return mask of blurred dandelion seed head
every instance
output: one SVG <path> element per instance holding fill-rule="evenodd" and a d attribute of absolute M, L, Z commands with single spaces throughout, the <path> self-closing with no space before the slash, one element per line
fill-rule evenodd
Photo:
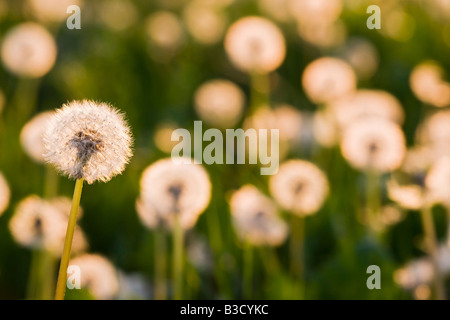
<path fill-rule="evenodd" d="M 331 57 L 324 57 L 315 60 L 306 66 L 302 76 L 302 86 L 308 98 L 315 103 L 327 103 L 356 91 L 357 78 L 355 73 L 351 66 L 343 60 Z"/>
<path fill-rule="evenodd" d="M 30 13 L 31 15 L 35 17 L 39 20 L 46 23 L 48 22 L 51 23 L 60 22 L 64 20 L 69 16 L 67 12 L 67 8 L 71 5 L 83 6 L 83 1 L 79 0 L 48 0 L 44 1 L 38 0 L 26 0 L 26 8 Z"/>
<path fill-rule="evenodd" d="M 330 23 L 338 19 L 343 9 L 343 0 L 289 0 L 288 5 L 292 15 L 298 20 L 303 21 L 307 23 L 314 22 L 318 20 L 321 22 L 326 22 Z"/>
<path fill-rule="evenodd" d="M 203 84 L 195 91 L 194 103 L 195 109 L 200 118 L 212 126 L 216 126 L 222 128 L 227 128 L 234 127 L 242 117 L 245 101 L 245 96 L 243 91 L 237 85 L 230 81 L 222 79 L 214 79 Z"/>
<path fill-rule="evenodd" d="M 45 235 L 53 231 L 53 226 L 60 218 L 59 212 L 37 196 L 29 196 L 20 202 L 17 207 L 14 214 L 9 223 L 9 227 L 12 235 L 16 242 L 26 247 L 35 249 L 44 247 L 44 243 Z"/>
<path fill-rule="evenodd" d="M 187 4 L 183 11 L 183 18 L 187 28 L 192 37 L 198 42 L 205 45 L 210 45 L 218 43 L 222 38 L 225 31 L 227 20 L 223 11 L 219 8 L 211 3 L 212 4 L 207 4 L 202 0 L 194 0 Z"/>
<path fill-rule="evenodd" d="M 78 266 L 81 271 L 81 287 L 87 289 L 96 299 L 105 300 L 113 299 L 119 291 L 119 283 L 117 270 L 111 262 L 106 258 L 97 254 L 83 254 L 70 260 L 70 265 Z"/>
<path fill-rule="evenodd" d="M 349 39 L 345 46 L 341 50 L 340 56 L 352 66 L 356 73 L 359 79 L 364 80 L 368 80 L 374 75 L 378 68 L 379 62 L 379 55 L 377 49 L 374 44 L 364 38 L 360 37 L 354 37 Z"/>
<path fill-rule="evenodd" d="M 178 143 L 177 139 L 172 140 L 172 135 L 175 130 L 179 128 L 175 123 L 169 122 L 163 122 L 157 126 L 156 130 L 154 134 L 154 142 L 157 148 L 162 151 L 169 154 Z"/>
<path fill-rule="evenodd" d="M 444 80 L 445 73 L 443 67 L 434 61 L 426 61 L 416 66 L 415 66 L 411 73 L 409 81 L 411 89 L 416 97 L 423 102 L 436 107 L 443 107 L 450 106 L 450 83 Z"/>
<path fill-rule="evenodd" d="M 120 32 L 129 28 L 137 21 L 139 20 L 139 14 L 133 2 L 129 1 L 117 0 L 109 0 L 107 1 L 102 1 L 100 9 L 98 13 L 100 19 L 106 26 L 114 31 Z"/>
<path fill-rule="evenodd" d="M 436 200 L 450 208 L 450 157 L 443 157 L 436 160 L 431 167 L 425 179 L 425 183 L 430 192 L 434 196 Z"/>
<path fill-rule="evenodd" d="M 55 63 L 57 54 L 57 49 L 55 41 L 50 33 L 44 28 L 38 24 L 31 22 L 26 22 L 16 26 L 7 32 L 3 39 L 1 50 L 1 54 L 4 65 L 9 71 L 19 76 L 33 78 L 41 77 L 48 73 Z"/>
<path fill-rule="evenodd" d="M 331 110 L 332 110 L 341 129 L 345 129 L 350 124 L 357 121 L 362 118 L 372 117 L 376 117 L 392 121 L 399 124 L 403 123 L 405 117 L 403 107 L 396 97 L 386 91 L 380 90 L 361 89 L 328 104 Z"/>
<path fill-rule="evenodd" d="M 168 227 L 172 227 L 175 215 L 177 215 L 182 227 L 187 230 L 193 227 L 200 215 L 208 206 L 211 196 L 211 183 L 208 175 L 205 169 L 200 165 L 194 164 L 176 163 L 170 158 L 165 158 L 154 163 L 145 169 L 142 175 L 140 183 L 141 191 L 140 198 L 136 204 L 139 215 L 146 226 L 152 227 L 155 222 L 161 223 Z"/>
<path fill-rule="evenodd" d="M 252 244 L 257 246 L 261 245 L 280 246 L 285 240 L 288 233 L 288 229 L 287 225 L 279 216 L 275 203 L 268 197 L 263 194 L 253 185 L 245 185 L 233 193 L 230 200 L 230 208 L 235 229 L 241 239 L 248 241 Z"/>
<path fill-rule="evenodd" d="M 340 20 L 329 22 L 323 20 L 311 21 L 303 21 L 299 20 L 297 23 L 297 30 L 299 35 L 302 39 L 308 43 L 321 48 L 329 48 L 342 46 L 345 42 L 347 35 L 347 30 L 345 24 Z"/>
<path fill-rule="evenodd" d="M 324 109 L 316 111 L 313 116 L 312 130 L 313 130 L 314 139 L 322 146 L 326 148 L 330 148 L 338 144 L 339 140 L 339 131 L 338 127 L 336 123 L 335 116 L 333 112 L 330 108 L 324 108 Z"/>
<path fill-rule="evenodd" d="M 265 129 L 268 132 L 273 129 L 279 130 L 279 143 L 278 148 L 272 149 L 278 154 L 270 156 L 274 157 L 278 157 L 279 160 L 285 158 L 288 154 L 290 149 L 299 145 L 301 141 L 301 135 L 303 124 L 303 119 L 301 111 L 288 104 L 279 104 L 272 108 L 261 108 L 257 110 L 249 116 L 245 118 L 243 125 L 243 130 L 255 129 L 257 133 L 259 143 L 263 143 L 264 139 L 266 140 L 267 149 L 271 149 L 271 144 L 276 143 L 276 141 L 272 141 L 271 136 L 261 134 L 261 129 Z"/>
<path fill-rule="evenodd" d="M 147 18 L 146 30 L 149 40 L 157 46 L 169 50 L 176 50 L 181 46 L 183 39 L 184 34 L 182 22 L 180 20 L 175 14 L 169 11 L 157 11 Z"/>
<path fill-rule="evenodd" d="M 424 189 L 421 186 L 412 184 L 402 185 L 398 184 L 395 180 L 391 180 L 387 182 L 387 189 L 389 198 L 396 202 L 397 204 L 406 209 L 415 210 L 420 210 L 424 206 L 426 202 Z"/>
<path fill-rule="evenodd" d="M 34 195 L 32 195 L 20 201 L 9 223 L 9 229 L 15 241 L 22 246 L 33 249 L 44 249 L 56 256 L 60 256 L 62 253 L 67 226 L 68 220 L 68 213 L 70 210 L 70 205 L 66 203 L 63 207 L 60 203 L 55 206 L 53 202 L 44 200 Z M 81 229 L 78 226 L 75 230 L 72 251 L 74 253 L 81 252 L 87 248 L 87 242 Z"/>
<path fill-rule="evenodd" d="M 433 266 L 430 260 L 421 258 L 423 259 L 414 260 L 406 265 L 406 266 L 395 271 L 394 276 L 394 281 L 403 288 L 408 290 L 412 290 L 418 286 L 422 284 L 427 284 L 431 282 L 434 276 Z"/>
<path fill-rule="evenodd" d="M 292 19 L 292 16 L 288 5 L 290 0 L 258 0 L 258 7 L 261 12 L 275 20 L 279 22 L 287 22 Z"/>
<path fill-rule="evenodd" d="M 37 115 L 28 122 L 25 125 L 22 129 L 20 136 L 20 141 L 23 149 L 27 154 L 31 158 L 35 161 L 39 163 L 44 163 L 45 159 L 44 157 L 45 149 L 43 140 L 43 136 L 48 124 L 49 120 L 55 115 L 55 111 L 45 111 Z"/>
<path fill-rule="evenodd" d="M 429 149 L 431 159 L 436 159 L 445 156 L 450 156 L 450 126 L 448 125 L 450 122 L 450 110 L 443 109 L 435 112 L 425 118 L 425 120 L 420 123 L 416 131 L 416 139 L 418 144 L 425 146 Z"/>
<path fill-rule="evenodd" d="M 381 173 L 392 171 L 400 167 L 403 161 L 406 152 L 405 139 L 403 131 L 399 125 L 390 121 L 381 118 L 367 117 L 353 123 L 346 128 L 341 139 L 341 150 L 344 157 L 350 165 L 359 170 L 373 170 Z"/>
<path fill-rule="evenodd" d="M 229 58 L 236 68 L 242 71 L 250 73 L 268 73 L 278 68 L 285 59 L 286 51 L 285 39 L 280 29 L 274 23 L 267 19 L 254 16 L 249 16 L 240 19 L 232 24 L 227 31 L 224 42 L 225 50 Z"/>
<path fill-rule="evenodd" d="M 63 106 L 52 118 L 44 135 L 44 144 L 46 152 L 44 156 L 47 162 L 54 165 L 57 169 L 71 178 L 78 179 L 83 178 L 90 184 L 96 181 L 108 182 L 112 177 L 122 173 L 132 156 L 132 138 L 130 130 L 121 113 L 106 103 L 98 103 L 91 101 L 85 100 L 81 101 L 74 101 Z"/>
<path fill-rule="evenodd" d="M 394 272 L 394 281 L 403 288 L 407 290 L 415 290 L 422 285 L 430 285 L 435 275 L 432 261 L 427 257 L 416 259 L 408 263 L 403 267 Z M 437 267 L 440 273 L 444 276 L 448 275 L 450 272 L 450 247 L 446 244 L 441 244 L 437 250 Z"/>
<path fill-rule="evenodd" d="M 328 181 L 326 175 L 315 164 L 302 160 L 295 159 L 284 162 L 280 167 L 278 173 L 270 177 L 269 184 L 269 189 L 271 194 L 280 206 L 284 209 L 300 216 L 310 215 L 316 213 L 322 206 L 325 200 L 328 195 L 329 189 Z"/>
<path fill-rule="evenodd" d="M 9 186 L 5 178 L 1 172 L 0 173 L 0 216 L 2 215 L 4 211 L 8 208 L 11 194 Z"/>

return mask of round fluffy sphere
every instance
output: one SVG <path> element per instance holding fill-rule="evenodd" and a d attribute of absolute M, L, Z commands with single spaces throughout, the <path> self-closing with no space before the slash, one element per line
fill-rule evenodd
<path fill-rule="evenodd" d="M 56 60 L 57 52 L 55 41 L 49 32 L 41 26 L 35 23 L 27 22 L 19 25 L 10 30 L 5 36 L 2 44 L 1 53 L 2 59 L 5 66 L 9 71 L 19 76 L 34 78 L 41 77 L 48 73 L 53 66 Z"/>
<path fill-rule="evenodd" d="M 50 120 L 43 139 L 46 153 L 44 155 L 45 160 L 54 165 L 58 170 L 74 179 L 83 179 L 90 184 L 96 181 L 107 182 L 113 177 L 123 172 L 132 155 L 131 145 L 132 139 L 130 130 L 124 119 L 123 115 L 106 103 L 99 103 L 85 100 L 83 101 L 74 101 L 62 107 Z"/>
<path fill-rule="evenodd" d="M 225 49 L 232 63 L 240 70 L 251 73 L 268 73 L 278 68 L 284 60 L 286 53 L 286 47 L 283 35 L 279 28 L 273 23 L 265 18 L 251 16 L 240 19 L 230 26 L 225 38 Z"/>

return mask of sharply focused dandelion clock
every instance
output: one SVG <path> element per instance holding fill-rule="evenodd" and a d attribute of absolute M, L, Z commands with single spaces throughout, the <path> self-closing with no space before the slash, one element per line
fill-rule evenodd
<path fill-rule="evenodd" d="M 122 115 L 115 109 L 107 104 L 84 100 L 85 101 L 75 101 L 63 106 L 49 121 L 47 129 L 44 135 L 45 159 L 52 164 L 61 172 L 69 177 L 77 180 L 69 220 L 56 293 L 56 299 L 64 299 L 66 273 L 71 248 L 83 183 L 85 180 L 89 185 L 96 181 L 107 182 L 113 177 L 123 172 L 132 155 L 131 147 L 132 141 L 131 132 Z"/>

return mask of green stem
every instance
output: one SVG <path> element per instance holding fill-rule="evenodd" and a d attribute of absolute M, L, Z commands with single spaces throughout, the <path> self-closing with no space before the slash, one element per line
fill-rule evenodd
<path fill-rule="evenodd" d="M 250 75 L 251 79 L 250 108 L 250 113 L 252 113 L 256 110 L 261 107 L 269 107 L 270 99 L 270 79 L 268 74 L 260 74 L 254 73 Z"/>
<path fill-rule="evenodd" d="M 260 248 L 259 249 L 267 274 L 270 276 L 272 276 L 280 271 L 281 268 L 279 259 L 276 253 L 274 248 L 269 246 L 265 246 Z"/>
<path fill-rule="evenodd" d="M 381 208 L 380 178 L 379 174 L 378 174 L 372 170 L 368 170 L 366 174 L 367 184 L 367 191 L 366 214 L 367 222 L 369 226 L 371 231 L 380 231 L 379 215 Z"/>
<path fill-rule="evenodd" d="M 54 297 L 55 281 L 54 275 L 56 270 L 57 262 L 55 258 L 49 251 L 45 251 L 44 254 L 41 273 L 41 276 L 43 280 L 42 284 L 41 293 L 41 299 L 46 300 L 50 300 Z"/>
<path fill-rule="evenodd" d="M 244 299 L 251 299 L 252 295 L 253 269 L 253 248 L 251 244 L 247 241 L 246 241 L 243 254 L 244 254 L 243 261 L 243 282 L 242 280 L 243 286 L 242 295 Z"/>
<path fill-rule="evenodd" d="M 290 253 L 290 269 L 293 276 L 294 277 L 293 286 L 296 290 L 297 287 L 302 288 L 300 293 L 300 297 L 303 298 L 304 294 L 304 252 L 305 230 L 305 218 L 295 214 L 291 214 L 291 230 Z"/>
<path fill-rule="evenodd" d="M 78 179 L 76 182 L 68 224 L 62 257 L 61 256 L 61 260 L 56 290 L 55 296 L 55 300 L 64 300 L 67 278 L 67 270 L 69 262 L 72 243 L 74 233 L 76 225 L 78 212 L 79 208 L 83 185 L 85 179 Z"/>
<path fill-rule="evenodd" d="M 39 286 L 39 282 L 38 284 L 39 279 L 38 274 L 40 261 L 41 249 L 33 249 L 31 253 L 31 259 L 27 291 L 27 299 L 32 300 L 37 299 L 38 294 L 37 294 Z"/>
<path fill-rule="evenodd" d="M 154 295 L 156 300 L 166 300 L 167 298 L 166 273 L 167 263 L 167 255 L 166 257 L 167 245 L 166 236 L 164 230 L 155 230 L 154 234 L 155 254 L 155 291 Z"/>
<path fill-rule="evenodd" d="M 421 211 L 421 215 L 424 232 L 426 247 L 432 261 L 434 272 L 434 280 L 435 298 L 438 300 L 445 300 L 446 298 L 444 281 L 438 264 L 438 247 L 437 240 L 434 223 L 432 215 L 431 207 L 427 206 L 424 206 Z"/>
<path fill-rule="evenodd" d="M 175 215 L 173 231 L 173 240 L 174 244 L 173 257 L 173 268 L 174 294 L 174 299 L 179 300 L 183 299 L 183 254 L 184 238 L 184 234 L 178 215 Z"/>

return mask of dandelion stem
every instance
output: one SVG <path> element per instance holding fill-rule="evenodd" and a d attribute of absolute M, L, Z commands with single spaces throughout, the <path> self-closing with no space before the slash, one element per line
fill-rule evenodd
<path fill-rule="evenodd" d="M 77 218 L 81 196 L 84 180 L 85 179 L 78 179 L 76 182 L 68 224 L 62 257 L 61 256 L 61 260 L 56 290 L 55 296 L 55 300 L 64 300 L 66 286 L 67 276 L 67 270 L 69 262 L 72 243 L 74 233 L 76 225 Z"/>
<path fill-rule="evenodd" d="M 271 276 L 272 276 L 279 272 L 281 267 L 280 266 L 280 262 L 274 248 L 269 246 L 265 246 L 260 248 L 260 252 L 266 271 L 270 277 Z"/>
<path fill-rule="evenodd" d="M 155 300 L 167 300 L 166 273 L 167 262 L 166 264 L 167 257 L 166 254 L 167 249 L 167 245 L 166 236 L 164 230 L 156 230 L 154 234 L 155 254 Z"/>
<path fill-rule="evenodd" d="M 445 288 L 442 275 L 438 263 L 438 249 L 437 240 L 431 207 L 427 206 L 424 206 L 421 211 L 422 224 L 424 229 L 424 233 L 426 246 L 428 253 L 430 256 L 432 261 L 434 272 L 434 280 L 435 298 L 438 300 L 445 300 Z"/>
<path fill-rule="evenodd" d="M 290 268 L 291 272 L 294 277 L 295 281 L 293 282 L 294 288 L 302 284 L 303 280 L 304 272 L 304 249 L 305 227 L 305 218 L 295 214 L 291 214 L 291 230 L 290 253 Z M 301 292 L 301 297 L 303 297 L 303 292 Z"/>
<path fill-rule="evenodd" d="M 37 293 L 39 285 L 38 280 L 39 282 L 39 275 L 38 275 L 40 260 L 41 253 L 42 249 L 33 249 L 31 255 L 30 271 L 29 274 L 27 292 L 27 298 L 31 300 L 32 300 L 36 299 L 38 295 Z"/>
<path fill-rule="evenodd" d="M 366 202 L 367 222 L 370 228 L 375 231 L 379 230 L 379 215 L 381 203 L 380 204 L 381 199 L 380 188 L 380 178 L 378 174 L 372 170 L 368 170 L 366 174 L 367 184 L 367 198 Z"/>
<path fill-rule="evenodd" d="M 244 265 L 243 266 L 243 287 L 242 294 L 244 299 L 251 299 L 252 295 L 252 288 L 253 276 L 252 278 L 253 270 L 253 249 L 251 244 L 247 241 L 246 240 L 243 255 L 244 253 L 243 261 Z"/>
<path fill-rule="evenodd" d="M 173 270 L 174 292 L 174 299 L 179 300 L 183 299 L 183 255 L 184 235 L 182 227 L 178 215 L 175 215 L 173 231 L 173 240 L 174 244 L 173 257 Z"/>
<path fill-rule="evenodd" d="M 270 99 L 269 95 L 270 87 L 270 82 L 269 75 L 263 74 L 251 73 L 251 85 L 250 108 L 250 112 L 254 112 L 257 109 L 262 106 L 268 106 Z"/>

